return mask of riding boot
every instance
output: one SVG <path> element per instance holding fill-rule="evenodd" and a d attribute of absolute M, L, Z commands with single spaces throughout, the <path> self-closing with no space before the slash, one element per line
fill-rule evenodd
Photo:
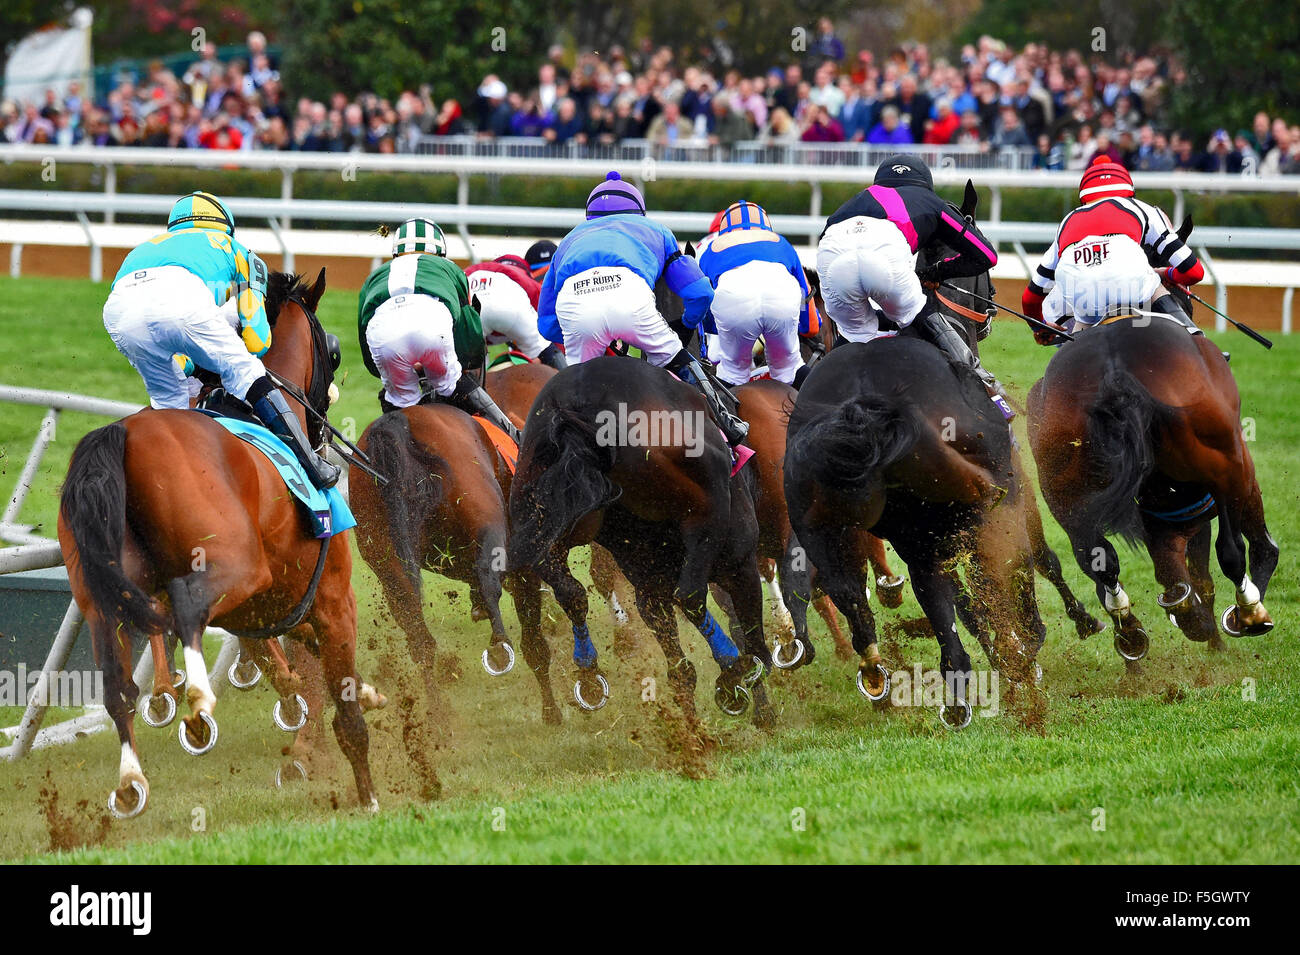
<path fill-rule="evenodd" d="M 470 374 L 464 373 L 458 381 L 452 394 L 443 400 L 471 415 L 480 415 L 503 431 L 518 445 L 521 441 L 521 433 L 487 393 Z"/>
<path fill-rule="evenodd" d="M 386 394 L 386 388 L 381 387 L 378 394 L 378 398 L 381 408 L 381 413 L 386 414 L 393 411 L 398 410 L 397 406 L 388 401 Z"/>
<path fill-rule="evenodd" d="M 1192 336 L 1205 334 L 1183 309 L 1173 294 L 1161 294 L 1151 302 L 1151 310 L 1172 317 L 1186 328 Z"/>
<path fill-rule="evenodd" d="M 686 350 L 682 349 L 664 367 L 684 381 L 694 386 L 702 393 L 711 412 L 724 434 L 730 446 L 734 448 L 741 444 L 749 433 L 749 424 L 728 410 L 718 395 L 712 382 L 694 357 Z"/>
<path fill-rule="evenodd" d="M 796 370 L 792 385 L 795 390 L 799 391 L 806 380 L 813 363 L 809 362 L 802 365 Z"/>
<path fill-rule="evenodd" d="M 951 363 L 965 365 L 973 370 L 989 392 L 991 398 L 1008 421 L 1015 416 L 1004 396 L 1005 389 L 997 379 L 984 367 L 965 341 L 946 319 L 936 311 L 928 310 L 917 317 L 915 322 L 924 337 L 942 351 Z"/>
<path fill-rule="evenodd" d="M 562 370 L 567 367 L 567 361 L 565 356 L 556 344 L 552 343 L 545 348 L 537 357 L 540 362 L 558 370 Z"/>
<path fill-rule="evenodd" d="M 282 393 L 271 385 L 269 378 L 262 378 L 250 388 L 247 397 L 256 414 L 275 436 L 281 439 L 293 452 L 315 486 L 322 490 L 334 486 L 341 477 L 341 470 L 315 453 L 300 422 L 290 409 Z"/>

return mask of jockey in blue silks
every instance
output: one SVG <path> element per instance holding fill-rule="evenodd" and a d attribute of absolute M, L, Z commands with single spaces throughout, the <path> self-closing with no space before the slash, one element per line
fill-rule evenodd
<path fill-rule="evenodd" d="M 687 326 L 712 331 L 709 312 L 714 290 L 693 258 L 682 255 L 673 232 L 646 217 L 645 203 L 638 189 L 612 171 L 591 193 L 586 204 L 587 221 L 570 232 L 555 251 L 543 282 L 538 307 L 538 330 L 551 341 L 564 343 L 568 363 L 577 364 L 602 355 L 614 339 L 640 348 L 652 364 L 669 370 L 701 391 L 731 446 L 737 447 L 748 433 L 748 424 L 727 410 L 697 360 L 685 348 L 655 307 L 654 286 L 661 276 L 684 303 L 683 321 Z"/>
<path fill-rule="evenodd" d="M 340 470 L 316 454 L 301 425 L 259 359 L 270 347 L 272 334 L 264 306 L 269 274 L 265 262 L 236 239 L 234 219 L 224 202 L 209 193 L 197 191 L 177 200 L 168 218 L 167 231 L 136 247 L 127 255 L 114 280 L 103 311 L 103 323 L 115 344 L 142 377 L 154 409 L 189 409 L 191 396 L 186 377 L 195 364 L 217 374 L 228 393 L 247 402 L 266 426 L 292 450 L 317 488 L 327 488 L 338 482 Z"/>
<path fill-rule="evenodd" d="M 712 309 L 719 337 L 718 362 L 720 380 L 732 386 L 747 383 L 753 368 L 753 351 L 756 341 L 763 339 L 770 377 L 788 384 L 801 383 L 805 366 L 800 353 L 799 334 L 816 334 L 820 321 L 799 255 L 786 239 L 774 231 L 764 208 L 744 200 L 731 205 L 717 217 L 717 227 L 701 246 L 697 257 L 701 269 L 716 288 Z"/>

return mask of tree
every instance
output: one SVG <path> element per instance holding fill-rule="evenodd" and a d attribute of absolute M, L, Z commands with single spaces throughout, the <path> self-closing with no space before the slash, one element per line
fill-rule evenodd
<path fill-rule="evenodd" d="M 529 0 L 299 0 L 285 5 L 277 38 L 286 50 L 281 71 L 288 89 L 294 94 L 323 99 L 336 90 L 369 90 L 387 98 L 429 82 L 437 95 L 468 96 L 487 73 L 494 73 L 509 81 L 535 81 L 537 65 L 550 41 L 551 28 L 538 21 L 541 11 Z M 565 7 L 563 1 L 545 10 L 548 21 L 558 22 Z"/>

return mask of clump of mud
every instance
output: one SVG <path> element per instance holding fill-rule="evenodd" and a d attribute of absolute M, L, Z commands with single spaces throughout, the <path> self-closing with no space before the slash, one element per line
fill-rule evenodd
<path fill-rule="evenodd" d="M 45 784 L 40 790 L 38 805 L 44 817 L 51 851 L 65 851 L 102 844 L 110 831 L 112 823 L 111 816 L 105 811 L 91 809 L 88 799 L 79 800 L 70 812 L 62 810 L 59 805 L 60 795 L 51 773 L 48 769 L 45 774 Z"/>

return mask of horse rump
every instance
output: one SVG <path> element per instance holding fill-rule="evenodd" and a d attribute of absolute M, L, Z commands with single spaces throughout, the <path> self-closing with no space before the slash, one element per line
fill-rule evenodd
<path fill-rule="evenodd" d="M 1085 526 L 1097 528 L 1103 533 L 1117 533 L 1135 547 L 1142 539 L 1142 523 L 1137 504 L 1137 496 L 1142 485 L 1155 469 L 1153 426 L 1163 407 L 1136 378 L 1113 356 L 1108 359 L 1099 382 L 1096 398 L 1088 412 L 1087 439 L 1092 465 L 1091 484 L 1098 489 L 1081 497 Z"/>
<path fill-rule="evenodd" d="M 551 407 L 548 412 L 534 418 L 525 441 L 509 504 L 511 530 L 508 565 L 512 571 L 535 566 L 551 548 L 583 517 L 612 503 L 622 494 L 606 474 L 614 463 L 614 448 L 603 448 L 597 440 L 597 425 L 578 412 L 565 407 Z M 534 439 L 533 428 L 541 434 Z"/>
<path fill-rule="evenodd" d="M 126 530 L 126 477 L 124 465 L 127 433 L 126 423 L 119 421 L 90 432 L 78 444 L 74 451 L 61 495 L 60 512 L 75 544 L 81 576 L 98 612 L 110 621 L 119 621 L 137 635 L 165 630 L 168 621 L 154 608 L 151 597 L 124 574 L 122 561 Z"/>
<path fill-rule="evenodd" d="M 861 395 L 818 417 L 809 420 L 789 441 L 787 449 L 787 474 L 807 474 L 826 487 L 858 494 L 866 494 L 879 479 L 879 473 L 904 456 L 914 447 L 921 434 L 920 422 L 904 406 L 879 395 Z"/>
<path fill-rule="evenodd" d="M 388 482 L 381 487 L 381 496 L 387 516 L 389 535 L 393 548 L 419 599 L 422 592 L 421 564 L 419 534 L 427 518 L 442 502 L 444 494 L 443 481 L 438 476 L 447 469 L 446 462 L 417 443 L 412 436 L 408 419 L 403 411 L 392 411 L 381 416 L 368 430 L 366 437 L 366 452 L 377 471 L 387 476 Z"/>

